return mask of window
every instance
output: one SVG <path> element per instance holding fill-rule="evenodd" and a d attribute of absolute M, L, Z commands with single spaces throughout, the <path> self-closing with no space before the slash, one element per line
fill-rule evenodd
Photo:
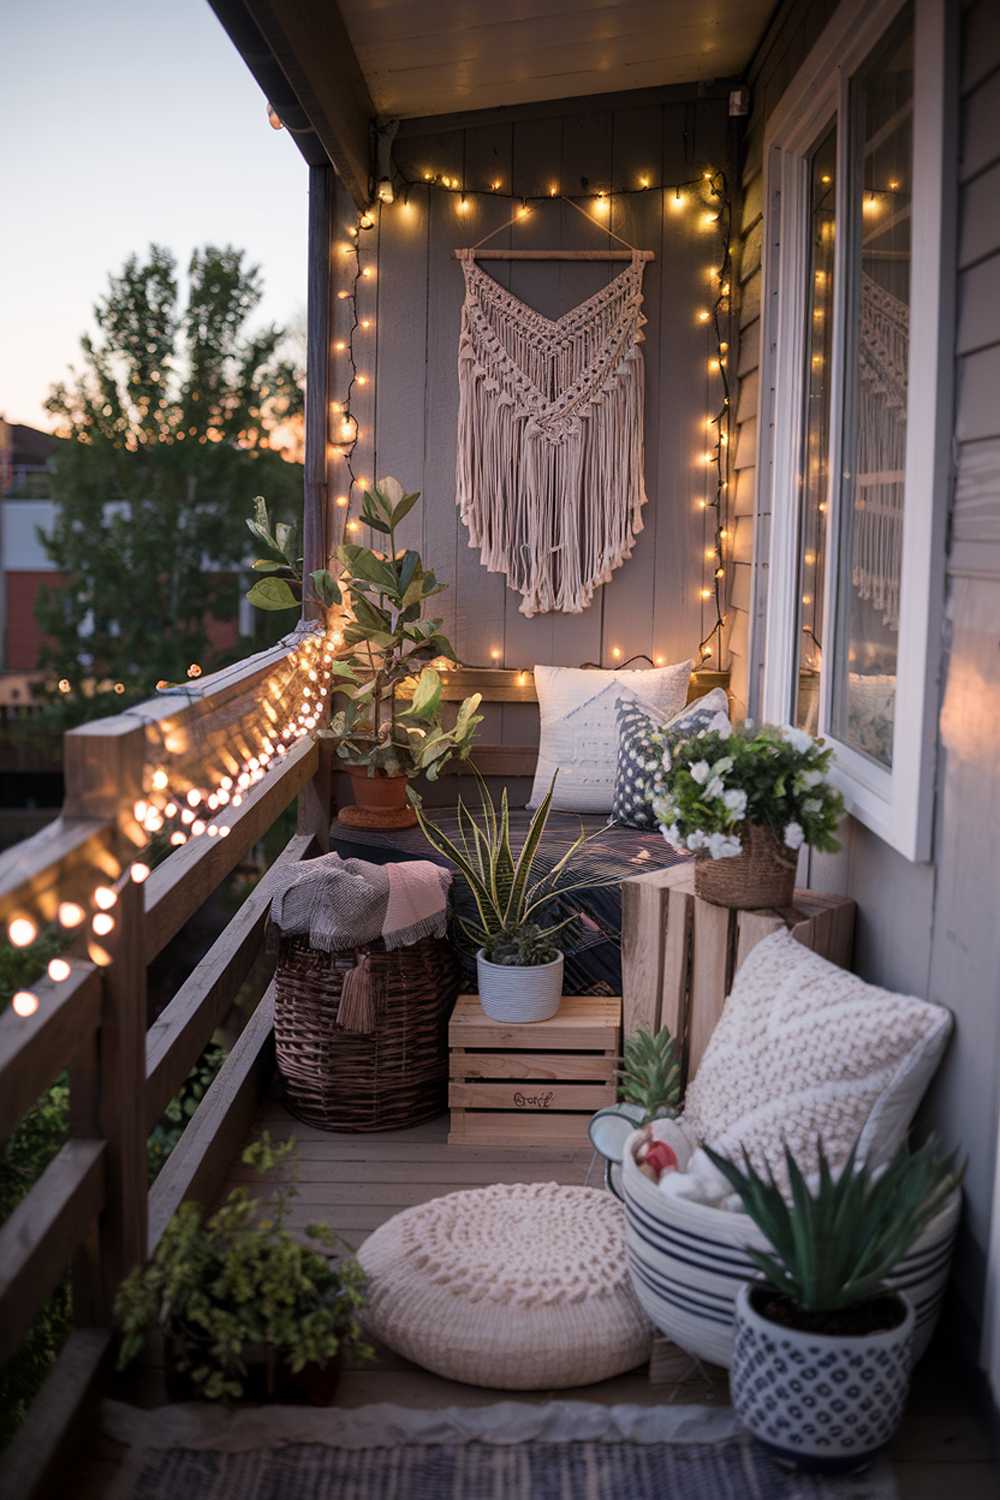
<path fill-rule="evenodd" d="M 758 510 L 771 516 L 769 566 L 761 712 L 766 718 L 796 724 L 833 742 L 837 777 L 851 813 L 912 859 L 929 859 L 950 439 L 954 208 L 953 8 L 943 0 L 844 0 L 769 122 L 766 144 L 763 388 L 771 394 L 761 413 Z"/>

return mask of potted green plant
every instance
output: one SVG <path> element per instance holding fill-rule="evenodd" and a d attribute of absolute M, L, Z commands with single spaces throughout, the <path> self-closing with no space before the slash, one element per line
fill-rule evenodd
<path fill-rule="evenodd" d="M 804 844 L 829 852 L 841 847 L 834 833 L 844 812 L 843 799 L 827 780 L 832 750 L 796 727 L 746 726 L 732 730 L 727 721 L 663 750 L 651 793 L 652 810 L 668 843 L 696 854 L 695 893 L 714 904 L 743 909 L 789 906 L 793 899 L 798 850 Z"/>
<path fill-rule="evenodd" d="M 126 1368 L 154 1333 L 163 1335 L 168 1363 L 168 1385 L 172 1394 L 201 1396 L 211 1400 L 250 1398 L 327 1404 L 333 1397 L 344 1352 L 366 1355 L 358 1314 L 364 1302 L 364 1274 L 353 1257 L 334 1262 L 283 1227 L 296 1188 L 292 1182 L 277 1188 L 263 1204 L 238 1187 L 207 1221 L 199 1204 L 184 1202 L 167 1226 L 148 1266 L 132 1270 L 119 1290 L 114 1311 L 121 1336 L 117 1368 Z M 275 1168 L 294 1151 L 294 1140 L 274 1146 L 266 1133 L 243 1152 L 242 1162 L 264 1173 Z M 319 1247 L 330 1249 L 334 1238 L 325 1225 L 309 1225 L 304 1232 Z"/>
<path fill-rule="evenodd" d="M 387 476 L 363 496 L 361 520 L 386 540 L 384 551 L 348 542 L 336 549 L 340 570 L 336 578 L 326 569 L 313 571 L 305 581 L 290 526 L 272 525 L 265 500 L 258 496 L 248 529 L 274 556 L 254 561 L 254 569 L 265 574 L 246 594 L 255 606 L 275 611 L 299 606 L 304 595 L 337 614 L 341 645 L 334 667 L 344 706 L 333 714 L 328 732 L 337 742 L 336 753 L 351 777 L 355 807 L 340 810 L 341 821 L 364 826 L 410 827 L 417 821 L 405 795 L 409 780 L 421 774 L 434 781 L 453 754 L 466 759 L 482 716 L 477 713 L 482 695 L 466 697 L 449 728 L 442 721 L 442 679 L 428 659 L 455 655 L 438 619 L 423 618 L 427 602 L 444 589 L 414 550 L 397 548 L 395 531 L 419 499 L 419 492 L 405 493 L 398 480 Z"/>
<path fill-rule="evenodd" d="M 605 1186 L 622 1198 L 620 1179 L 625 1143 L 633 1132 L 655 1120 L 672 1119 L 677 1115 L 682 1099 L 681 1066 L 674 1040 L 668 1028 L 664 1027 L 653 1033 L 639 1027 L 624 1043 L 618 1085 L 618 1102 L 596 1112 L 587 1128 L 590 1141 L 605 1163 Z"/>
<path fill-rule="evenodd" d="M 880 1172 L 858 1164 L 855 1146 L 841 1172 L 835 1176 L 820 1145 L 818 1180 L 811 1189 L 790 1152 L 786 1151 L 787 1191 L 755 1170 L 746 1156 L 742 1167 L 705 1146 L 706 1154 L 729 1181 L 770 1248 L 746 1248 L 763 1279 L 744 1283 L 737 1295 L 734 1350 L 730 1374 L 732 1401 L 743 1422 L 780 1458 L 808 1470 L 852 1470 L 865 1466 L 893 1435 L 904 1409 L 910 1374 L 915 1311 L 905 1293 L 889 1288 L 886 1280 L 954 1192 L 962 1176 L 954 1155 L 944 1157 L 933 1140 L 911 1155 L 905 1148 Z"/>
<path fill-rule="evenodd" d="M 588 880 L 561 886 L 559 881 L 586 840 L 583 830 L 551 868 L 534 879 L 533 874 L 551 808 L 555 779 L 532 817 L 522 847 L 515 856 L 511 843 L 507 790 L 502 791 L 499 810 L 483 778 L 478 776 L 483 814 L 478 823 L 461 798 L 458 804 L 459 842 L 453 840 L 428 819 L 415 799 L 420 827 L 431 846 L 454 865 L 459 878 L 471 894 L 477 919 L 459 918 L 460 929 L 476 950 L 480 1003 L 489 1017 L 502 1022 L 533 1022 L 548 1019 L 558 1011 L 562 993 L 564 959 L 555 938 L 576 917 L 575 913 L 547 927 L 540 922 L 542 910 L 557 897 L 594 884 Z"/>

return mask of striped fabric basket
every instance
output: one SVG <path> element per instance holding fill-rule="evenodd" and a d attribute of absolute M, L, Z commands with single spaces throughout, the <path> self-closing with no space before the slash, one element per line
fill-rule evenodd
<path fill-rule="evenodd" d="M 766 1239 L 746 1215 L 667 1197 L 638 1169 L 633 1154 L 637 1133 L 626 1142 L 621 1182 L 626 1208 L 626 1248 L 634 1289 L 649 1319 L 668 1337 L 692 1355 L 728 1369 L 731 1361 L 736 1296 L 741 1283 L 758 1275 L 743 1247 L 769 1248 Z M 923 1355 L 935 1328 L 948 1275 L 961 1202 L 958 1189 L 942 1211 L 923 1232 L 890 1280 L 890 1285 L 908 1294 L 916 1310 L 915 1360 Z"/>

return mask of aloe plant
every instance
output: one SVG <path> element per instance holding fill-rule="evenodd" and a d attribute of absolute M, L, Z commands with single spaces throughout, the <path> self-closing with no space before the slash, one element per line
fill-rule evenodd
<path fill-rule="evenodd" d="M 640 1106 L 644 1112 L 640 1125 L 661 1115 L 675 1113 L 681 1099 L 681 1071 L 673 1038 L 667 1028 L 662 1028 L 654 1034 L 640 1028 L 624 1042 L 622 1067 L 619 1072 L 619 1097 L 624 1102 Z"/>
<path fill-rule="evenodd" d="M 856 1142 L 842 1171 L 834 1176 L 821 1142 L 818 1147 L 818 1183 L 813 1193 L 789 1149 L 784 1152 L 791 1199 L 779 1189 L 770 1170 L 766 1179 L 753 1167 L 745 1150 L 742 1167 L 706 1145 L 703 1150 L 741 1198 L 745 1210 L 770 1243 L 768 1252 L 748 1247 L 746 1253 L 775 1290 L 808 1312 L 840 1311 L 870 1301 L 885 1291 L 885 1281 L 961 1180 L 963 1171 L 954 1153 L 944 1157 L 933 1138 L 915 1153 L 902 1148 L 880 1175 L 858 1162 Z"/>
<path fill-rule="evenodd" d="M 453 864 L 471 893 L 477 913 L 477 923 L 458 918 L 462 933 L 491 961 L 511 963 L 512 944 L 529 929 L 534 951 L 548 952 L 548 959 L 532 959 L 533 963 L 549 961 L 556 953 L 555 936 L 577 917 L 575 913 L 547 927 L 539 926 L 538 914 L 554 899 L 584 888 L 595 888 L 592 878 L 561 886 L 560 879 L 589 837 L 583 830 L 551 868 L 535 878 L 535 866 L 551 808 L 556 776 L 533 816 L 521 849 L 515 856 L 511 842 L 508 796 L 504 787 L 498 809 L 485 781 L 477 772 L 483 815 L 478 823 L 461 797 L 457 806 L 459 833 L 456 842 L 426 817 L 418 798 L 410 794 L 421 829 L 431 846 Z"/>
<path fill-rule="evenodd" d="M 336 549 L 340 570 L 336 578 L 326 569 L 315 570 L 304 580 L 302 558 L 297 556 L 293 527 L 272 524 L 265 499 L 257 497 L 247 528 L 274 556 L 256 560 L 252 567 L 263 574 L 246 596 L 257 607 L 275 611 L 299 606 L 303 597 L 316 601 L 325 609 L 342 608 L 341 629 L 344 645 L 334 667 L 345 706 L 333 716 L 329 732 L 337 741 L 336 754 L 349 765 L 366 768 L 369 775 L 424 775 L 434 781 L 453 754 L 466 759 L 482 716 L 478 712 L 481 695 L 473 694 L 462 703 L 452 726 L 444 727 L 441 713 L 442 679 L 427 657 L 455 655 L 438 619 L 423 619 L 425 603 L 445 589 L 415 551 L 396 547 L 396 528 L 419 500 L 419 492 L 405 492 L 397 479 L 388 476 L 363 494 L 362 519 L 371 530 L 387 539 L 384 552 L 349 542 Z"/>

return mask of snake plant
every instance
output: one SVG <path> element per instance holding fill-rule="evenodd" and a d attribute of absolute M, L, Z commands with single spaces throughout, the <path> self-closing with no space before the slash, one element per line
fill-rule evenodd
<path fill-rule="evenodd" d="M 539 852 L 552 804 L 556 776 L 533 816 L 521 848 L 515 855 L 511 841 L 508 796 L 504 787 L 498 809 L 484 779 L 477 773 L 483 814 L 478 822 L 460 797 L 457 808 L 459 836 L 453 840 L 424 814 L 418 798 L 409 793 L 423 833 L 433 848 L 451 862 L 469 889 L 475 905 L 477 921 L 458 918 L 464 936 L 491 961 L 513 962 L 510 955 L 517 951 L 519 936 L 529 931 L 531 952 L 548 956 L 530 958 L 532 963 L 546 962 L 556 955 L 555 936 L 577 917 L 575 912 L 548 927 L 539 925 L 538 914 L 552 901 L 584 888 L 607 883 L 586 879 L 561 886 L 558 882 L 588 838 L 583 829 L 552 867 L 536 875 Z"/>
<path fill-rule="evenodd" d="M 771 1244 L 769 1252 L 747 1247 L 747 1254 L 775 1290 L 808 1312 L 835 1312 L 871 1301 L 885 1291 L 885 1281 L 962 1179 L 955 1153 L 944 1157 L 933 1138 L 913 1154 L 904 1147 L 878 1176 L 868 1164 L 858 1165 L 856 1142 L 842 1171 L 835 1176 L 820 1141 L 818 1149 L 818 1182 L 813 1193 L 789 1149 L 784 1150 L 790 1198 L 778 1187 L 770 1170 L 766 1179 L 752 1165 L 745 1150 L 743 1168 L 706 1145 L 704 1151 L 742 1199 L 744 1209 Z"/>

